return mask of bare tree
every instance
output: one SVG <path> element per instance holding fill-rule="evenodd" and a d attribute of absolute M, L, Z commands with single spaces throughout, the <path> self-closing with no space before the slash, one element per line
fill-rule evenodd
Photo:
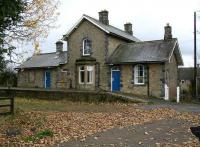
<path fill-rule="evenodd" d="M 57 11 L 57 9 L 59 5 L 59 0 L 23 0 L 27 2 L 26 3 L 25 9 L 20 15 L 21 19 L 22 20 L 17 23 L 11 26 L 6 28 L 4 31 L 4 46 L 8 46 L 6 47 L 11 49 L 10 50 L 7 55 L 17 56 L 21 56 L 16 51 L 14 45 L 13 47 L 13 42 L 23 43 L 26 42 L 33 43 L 38 52 L 40 52 L 39 49 L 39 43 L 40 39 L 45 38 L 47 37 L 50 30 L 51 29 L 56 27 L 55 25 L 55 21 L 56 21 L 59 14 Z M 14 56 L 13 58 L 12 62 L 14 60 Z M 16 56 L 15 59 L 17 59 Z M 15 61 L 14 61 L 14 62 L 18 63 Z"/>

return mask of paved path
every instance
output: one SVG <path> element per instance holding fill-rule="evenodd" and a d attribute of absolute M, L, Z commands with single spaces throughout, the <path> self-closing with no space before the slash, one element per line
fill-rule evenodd
<path fill-rule="evenodd" d="M 192 123 L 181 120 L 171 119 L 173 120 L 162 120 L 149 123 L 146 123 L 142 125 L 128 126 L 130 127 L 120 128 L 116 128 L 109 130 L 108 131 L 95 134 L 93 136 L 87 137 L 85 141 L 72 141 L 60 144 L 59 146 L 64 147 L 96 147 L 104 147 L 102 146 L 109 147 L 152 147 L 156 145 L 156 143 L 161 143 L 165 142 L 170 143 L 181 143 L 188 140 L 188 138 L 194 139 L 195 137 L 188 130 Z"/>
<path fill-rule="evenodd" d="M 187 121 L 174 119 L 169 119 L 165 120 L 161 120 L 133 126 L 131 126 L 123 128 L 115 128 L 108 130 L 107 131 L 95 134 L 92 136 L 87 137 L 85 141 L 74 140 L 60 144 L 59 145 L 59 146 L 64 147 L 100 147 L 104 146 L 107 147 L 149 147 L 156 146 L 156 143 L 163 143 L 163 142 L 175 144 L 179 144 L 190 139 L 192 140 L 196 138 L 191 134 L 189 128 L 194 125 L 192 125 L 192 123 Z M 157 100 L 156 100 L 151 104 L 139 104 L 137 108 L 149 110 L 150 109 L 163 108 L 163 107 L 167 108 L 171 108 L 176 110 L 180 112 L 187 112 L 191 113 L 198 114 L 200 113 L 200 105 L 196 104 L 179 104 Z"/>
<path fill-rule="evenodd" d="M 164 103 L 147 104 L 140 104 L 136 107 L 147 110 L 151 109 L 162 108 L 170 108 L 180 112 L 198 113 L 200 113 L 200 104 L 194 104 L 180 103 L 180 104 L 169 102 L 166 102 Z"/>

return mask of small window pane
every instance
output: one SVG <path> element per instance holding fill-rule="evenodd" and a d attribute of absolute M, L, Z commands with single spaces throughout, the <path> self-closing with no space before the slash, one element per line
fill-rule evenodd
<path fill-rule="evenodd" d="M 79 83 L 84 83 L 85 81 L 84 82 L 85 75 L 84 66 L 80 66 L 82 67 L 79 67 Z"/>
<path fill-rule="evenodd" d="M 87 83 L 93 83 L 93 66 L 87 66 Z"/>
<path fill-rule="evenodd" d="M 84 41 L 83 39 L 83 55 L 90 55 L 91 49 L 91 41 L 89 39 L 85 39 Z"/>
<path fill-rule="evenodd" d="M 145 79 L 144 74 L 145 70 L 144 72 L 144 66 L 142 65 L 136 65 L 134 68 L 134 83 L 137 84 L 144 84 L 144 77 Z"/>
<path fill-rule="evenodd" d="M 80 77 L 80 82 L 83 83 L 84 83 L 84 78 L 85 74 L 84 73 L 86 72 L 82 71 L 81 70 Z"/>

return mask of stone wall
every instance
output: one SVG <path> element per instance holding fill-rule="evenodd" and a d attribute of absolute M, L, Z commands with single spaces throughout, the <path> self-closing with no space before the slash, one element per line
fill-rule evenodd
<path fill-rule="evenodd" d="M 165 95 L 161 95 L 161 91 L 165 89 L 161 89 L 165 87 L 164 86 L 163 84 L 165 83 L 162 83 L 162 78 L 164 81 L 163 77 L 164 79 L 163 74 L 164 74 L 162 68 L 163 68 L 162 66 L 164 65 L 160 64 L 149 64 L 149 95 L 152 96 L 157 97 L 161 97 Z"/>
<path fill-rule="evenodd" d="M 56 68 L 54 69 L 24 69 L 19 71 L 18 74 L 18 87 L 36 88 L 44 88 L 45 86 L 45 71 L 50 71 L 51 75 L 51 88 L 55 89 L 56 88 L 65 89 L 69 88 L 67 83 L 65 79 L 67 73 L 57 72 L 61 70 L 57 68 Z M 61 76 L 60 78 L 58 77 Z M 59 74 L 61 75 L 58 75 Z"/>
<path fill-rule="evenodd" d="M 105 61 L 105 33 L 101 30 L 92 24 L 88 21 L 84 20 L 74 32 L 67 38 L 68 44 L 68 62 L 64 67 L 68 69 L 70 72 L 70 79 L 68 79 L 72 81 L 72 88 L 80 88 L 78 81 L 77 82 L 78 76 L 78 70 L 77 72 L 78 67 L 76 67 L 76 60 L 82 57 L 83 39 L 86 38 L 90 39 L 92 42 L 92 50 L 91 57 L 95 58 L 97 62 L 101 63 L 100 64 L 100 68 L 101 72 L 106 72 L 102 67 L 106 65 L 104 65 Z M 103 81 L 100 81 L 102 85 L 103 83 L 104 85 Z M 94 89 L 94 84 L 93 87 Z"/>
<path fill-rule="evenodd" d="M 44 87 L 44 70 L 42 69 L 25 69 L 18 71 L 18 87 L 36 87 L 40 88 Z"/>
<path fill-rule="evenodd" d="M 125 41 L 116 37 L 112 36 L 109 36 L 108 39 L 108 56 L 110 56 L 113 52 L 120 44 L 125 43 Z"/>
<path fill-rule="evenodd" d="M 176 96 L 176 89 L 178 85 L 178 67 L 176 59 L 174 53 L 171 58 L 169 63 L 166 63 L 166 71 L 168 71 L 169 75 L 169 84 L 168 82 L 169 88 L 169 94 L 170 98 L 175 98 Z"/>
<path fill-rule="evenodd" d="M 103 31 L 101 30 L 90 22 L 86 20 L 84 20 L 79 26 L 78 28 L 73 31 L 67 39 L 68 43 L 68 62 L 65 66 L 65 68 L 69 69 L 71 74 L 72 87 L 74 88 L 81 89 L 86 89 L 86 90 L 90 89 L 94 89 L 98 88 L 106 90 L 110 90 L 110 75 L 111 77 L 110 69 L 106 62 L 109 56 L 112 52 L 120 43 L 124 42 L 123 40 L 112 37 L 107 34 Z M 95 68 L 96 69 L 97 69 L 97 65 L 98 65 L 98 72 L 97 70 L 95 76 L 100 76 L 94 79 L 99 81 L 93 81 L 99 85 L 95 84 L 88 85 L 86 84 L 79 84 L 78 79 L 78 66 L 76 66 L 76 60 L 81 58 L 83 57 L 82 53 L 83 43 L 83 39 L 85 38 L 89 38 L 92 42 L 92 52 L 90 56 L 91 57 L 95 59 L 96 59 Z M 89 65 L 92 63 L 88 63 L 84 65 Z"/>
<path fill-rule="evenodd" d="M 132 81 L 133 81 L 133 79 L 132 75 L 134 74 L 132 72 L 133 68 L 132 70 L 133 66 L 131 65 L 122 65 L 120 69 L 121 69 L 121 92 L 128 93 L 130 93 L 138 95 L 148 95 L 147 91 L 148 89 L 146 88 L 148 88 L 147 84 L 143 85 L 134 85 Z"/>

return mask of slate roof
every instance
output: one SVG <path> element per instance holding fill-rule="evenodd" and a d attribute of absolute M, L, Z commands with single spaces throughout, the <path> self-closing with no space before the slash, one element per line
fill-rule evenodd
<path fill-rule="evenodd" d="M 193 78 L 193 69 L 194 71 L 193 67 L 189 67 L 187 68 L 180 68 L 178 69 L 179 73 L 179 79 L 182 80 L 192 80 Z"/>
<path fill-rule="evenodd" d="M 66 63 L 67 59 L 67 51 L 63 51 L 63 52 L 59 54 L 55 52 L 51 53 L 46 53 L 42 54 L 34 55 L 33 56 L 29 58 L 23 63 L 18 67 L 16 68 L 37 68 L 52 67 L 56 67 L 60 65 L 61 64 L 62 64 Z"/>
<path fill-rule="evenodd" d="M 110 25 L 106 25 L 101 22 L 98 20 L 89 16 L 84 14 L 80 20 L 76 23 L 74 27 L 73 26 L 71 30 L 69 30 L 69 32 L 65 35 L 64 36 L 64 37 L 68 37 L 74 30 L 75 29 L 76 29 L 79 24 L 85 19 L 92 23 L 107 33 L 113 35 L 123 38 L 130 41 L 139 42 L 140 40 L 134 36 L 129 34 L 126 32 L 122 30 Z"/>
<path fill-rule="evenodd" d="M 176 58 L 178 62 L 178 65 L 183 65 L 183 62 L 179 48 L 178 43 L 176 38 L 174 38 L 170 41 L 161 40 L 147 41 L 132 43 L 127 43 L 119 45 L 117 48 L 111 55 L 108 62 L 110 64 L 125 64 L 136 63 L 155 62 L 164 62 L 169 60 L 173 52 L 174 51 Z"/>
<path fill-rule="evenodd" d="M 192 67 L 182 67 L 178 69 L 179 73 L 179 79 L 182 80 L 193 80 L 193 75 L 194 77 L 193 72 L 194 74 L 194 68 Z M 200 70 L 198 67 L 197 70 L 197 77 L 200 77 Z"/>

